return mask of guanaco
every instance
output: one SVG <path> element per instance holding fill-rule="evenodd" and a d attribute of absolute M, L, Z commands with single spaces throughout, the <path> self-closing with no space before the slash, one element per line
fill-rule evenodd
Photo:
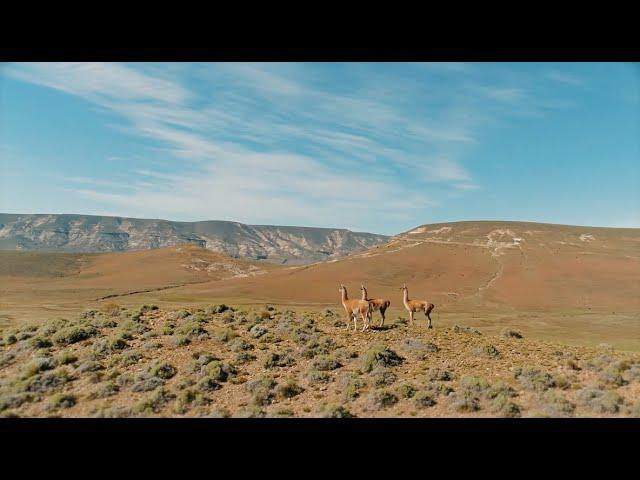
<path fill-rule="evenodd" d="M 365 285 L 361 285 L 362 296 L 362 300 L 368 301 L 372 308 L 372 312 L 379 311 L 381 315 L 381 320 L 380 327 L 384 326 L 385 317 L 385 313 L 386 309 L 390 306 L 390 300 L 384 299 L 369 299 Z"/>
<path fill-rule="evenodd" d="M 432 327 L 432 320 L 430 316 L 430 312 L 435 308 L 434 304 L 426 301 L 412 300 L 408 299 L 408 289 L 405 283 L 399 290 L 403 290 L 403 303 L 406 309 L 409 313 L 411 326 L 413 325 L 414 313 L 418 311 L 423 311 L 429 320 L 428 327 L 430 330 Z"/>
<path fill-rule="evenodd" d="M 342 304 L 347 314 L 347 329 L 349 329 L 349 324 L 352 318 L 353 319 L 355 332 L 357 329 L 357 316 L 359 313 L 363 321 L 363 331 L 369 327 L 369 320 L 372 314 L 372 308 L 369 302 L 365 300 L 360 300 L 356 299 L 350 300 L 345 286 L 341 285 L 339 289 L 341 296 Z"/>

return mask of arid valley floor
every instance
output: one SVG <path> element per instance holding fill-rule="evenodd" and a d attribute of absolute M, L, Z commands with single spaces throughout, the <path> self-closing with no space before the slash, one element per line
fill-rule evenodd
<path fill-rule="evenodd" d="M 389 242 L 342 258 L 305 265 L 288 266 L 227 256 L 192 245 L 117 253 L 63 253 L 0 251 L 0 411 L 3 416 L 355 416 L 359 417 L 544 416 L 640 416 L 640 231 L 509 222 L 459 222 L 421 226 L 392 238 Z M 391 299 L 384 328 L 376 311 L 370 331 L 347 331 L 338 286 L 345 283 L 351 299 L 360 297 L 359 285 L 365 283 L 371 296 Z M 416 323 L 409 326 L 399 287 L 406 282 L 410 297 L 434 302 L 434 329 L 427 329 L 425 316 L 418 313 Z"/>

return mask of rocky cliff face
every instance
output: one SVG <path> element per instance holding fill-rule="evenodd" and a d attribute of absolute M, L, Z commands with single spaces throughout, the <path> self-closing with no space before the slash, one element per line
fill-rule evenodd
<path fill-rule="evenodd" d="M 387 241 L 386 236 L 340 229 L 280 226 L 247 225 L 235 222 L 219 221 L 187 222 L 175 222 L 163 220 L 81 215 L 12 214 L 0 214 L 0 249 L 77 252 L 102 252 L 140 250 L 186 244 L 194 244 L 229 256 L 256 259 L 276 263 L 301 264 L 335 258 L 361 251 Z"/>

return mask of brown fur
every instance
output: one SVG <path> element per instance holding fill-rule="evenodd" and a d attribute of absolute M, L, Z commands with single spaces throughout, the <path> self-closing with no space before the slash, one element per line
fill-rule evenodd
<path fill-rule="evenodd" d="M 347 314 L 347 329 L 349 328 L 349 324 L 352 318 L 354 322 L 354 331 L 357 330 L 357 316 L 359 313 L 363 321 L 363 331 L 369 327 L 369 320 L 371 319 L 372 311 L 372 307 L 370 303 L 365 300 L 361 300 L 357 299 L 351 300 L 348 297 L 347 288 L 342 284 L 339 289 L 341 293 L 341 298 L 342 304 Z"/>
<path fill-rule="evenodd" d="M 414 300 L 410 300 L 408 297 L 408 289 L 405 285 L 399 289 L 403 291 L 403 302 L 405 309 L 409 312 L 410 320 L 411 325 L 413 325 L 414 313 L 418 311 L 423 311 L 429 320 L 428 328 L 432 328 L 432 320 L 430 316 L 430 312 L 435 308 L 434 304 L 426 301 Z"/>
<path fill-rule="evenodd" d="M 384 326 L 385 317 L 385 313 L 386 309 L 390 306 L 390 300 L 384 299 L 371 299 L 367 298 L 368 294 L 366 289 L 363 284 L 361 286 L 362 296 L 362 300 L 368 301 L 371 305 L 372 309 L 372 312 L 376 311 L 380 311 L 381 316 L 381 320 L 380 327 Z"/>

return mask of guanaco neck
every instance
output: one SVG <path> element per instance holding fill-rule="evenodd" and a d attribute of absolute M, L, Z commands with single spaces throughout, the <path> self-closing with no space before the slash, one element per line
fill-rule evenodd
<path fill-rule="evenodd" d="M 367 292 L 366 288 L 363 287 L 362 290 L 362 300 L 367 300 L 368 296 L 367 297 Z"/>
<path fill-rule="evenodd" d="M 403 302 L 406 306 L 407 305 L 409 300 L 408 295 L 408 289 L 404 289 L 403 294 Z"/>
<path fill-rule="evenodd" d="M 348 299 L 347 291 L 346 288 L 343 288 L 341 294 L 342 302 L 345 303 Z"/>

